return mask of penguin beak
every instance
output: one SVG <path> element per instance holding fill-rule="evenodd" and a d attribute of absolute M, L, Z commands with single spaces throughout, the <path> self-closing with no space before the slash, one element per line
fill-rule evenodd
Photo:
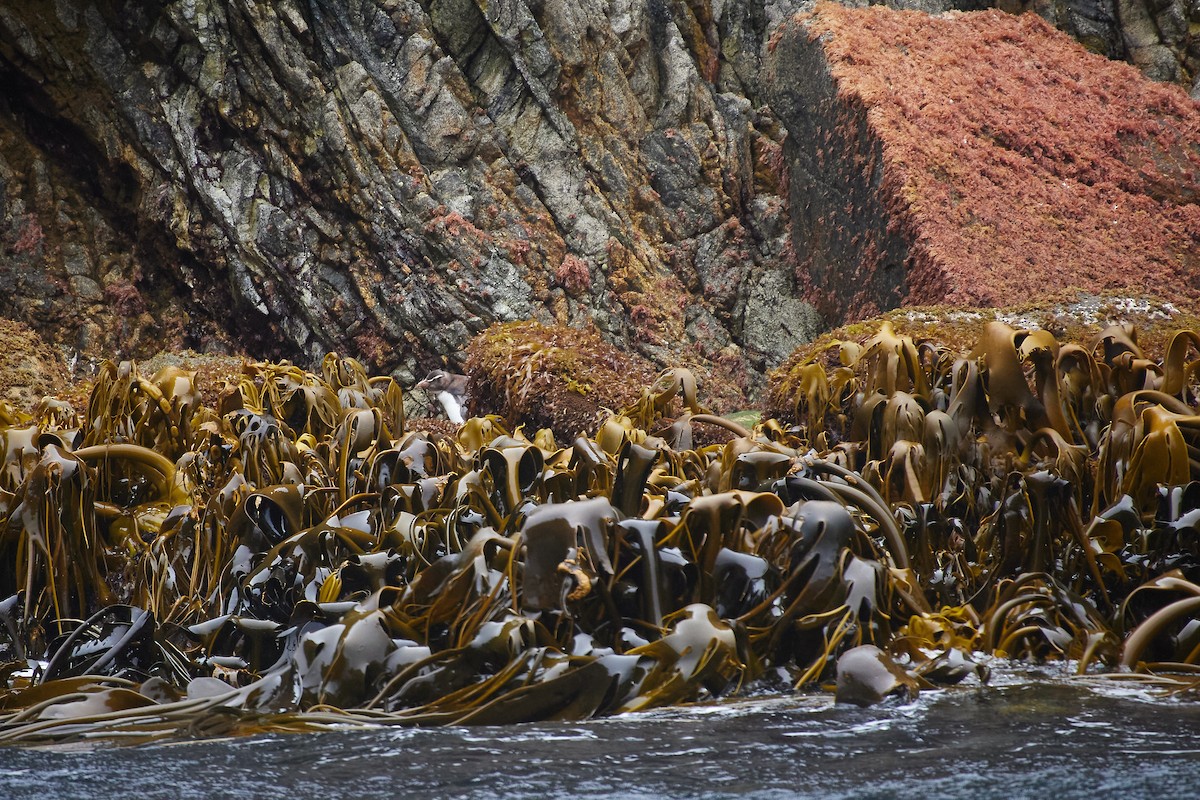
<path fill-rule="evenodd" d="M 416 389 L 427 389 L 429 384 L 429 380 L 430 379 L 426 378 L 417 383 L 414 387 Z"/>

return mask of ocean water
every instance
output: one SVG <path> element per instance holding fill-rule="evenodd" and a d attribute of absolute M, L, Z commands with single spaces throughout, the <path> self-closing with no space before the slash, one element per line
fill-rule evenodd
<path fill-rule="evenodd" d="M 1142 689 L 1009 673 L 990 684 L 927 692 L 911 703 L 891 702 L 865 709 L 834 704 L 829 694 L 752 698 L 574 723 L 438 729 L 386 728 L 194 741 L 134 747 L 102 745 L 0 750 L 0 799 L 132 797 L 163 798 L 573 798 L 901 798 L 1191 798 L 1200 795 L 1200 702 L 1162 698 Z"/>

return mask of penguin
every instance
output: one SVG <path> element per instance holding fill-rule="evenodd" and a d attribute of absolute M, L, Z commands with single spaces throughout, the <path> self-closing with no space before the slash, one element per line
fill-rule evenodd
<path fill-rule="evenodd" d="M 438 369 L 430 372 L 425 379 L 416 384 L 415 388 L 436 392 L 436 396 L 450 421 L 456 424 L 462 424 L 464 420 L 462 409 L 465 400 L 467 389 L 467 376 L 453 373 Z"/>

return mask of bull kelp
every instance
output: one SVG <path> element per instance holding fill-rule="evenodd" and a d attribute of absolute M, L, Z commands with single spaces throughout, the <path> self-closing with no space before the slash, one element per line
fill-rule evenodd
<path fill-rule="evenodd" d="M 510 429 L 499 416 L 472 417 L 452 435 L 429 432 L 405 417 L 402 390 L 390 377 L 370 377 L 356 360 L 329 355 L 318 375 L 289 364 L 250 363 L 218 392 L 203 394 L 194 373 L 173 366 L 145 378 L 132 363 L 103 365 L 84 411 L 47 399 L 30 414 L 0 405 L 0 659 L 0 742 L 25 744 L 88 739 L 120 742 L 353 725 L 481 724 L 580 719 L 740 693 L 836 685 L 852 703 L 987 675 L 979 654 L 1039 661 L 1066 660 L 1090 680 L 1136 680 L 1188 695 L 1200 682 L 1200 415 L 1196 411 L 1197 332 L 1176 332 L 1159 360 L 1146 357 L 1131 330 L 1113 327 L 1083 345 L 993 321 L 968 352 L 898 334 L 888 322 L 863 341 L 825 341 L 773 377 L 772 401 L 781 412 L 750 430 L 706 413 L 686 370 L 668 370 L 619 413 L 601 411 L 588 432 L 561 443 L 551 430 Z M 730 441 L 695 447 L 692 422 L 725 427 Z"/>

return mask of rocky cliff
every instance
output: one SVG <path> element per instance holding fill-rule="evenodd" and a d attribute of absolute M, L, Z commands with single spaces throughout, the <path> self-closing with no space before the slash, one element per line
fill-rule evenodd
<path fill-rule="evenodd" d="M 801 111 L 777 99 L 801 76 L 762 67 L 778 25 L 810 4 L 786 0 L 431 0 L 213 0 L 0 2 L 0 314 L 33 326 L 82 366 L 100 355 L 137 356 L 176 346 L 312 360 L 328 349 L 350 353 L 407 381 L 445 360 L 457 366 L 466 341 L 492 322 L 527 318 L 576 326 L 592 321 L 604 337 L 663 364 L 694 364 L 707 379 L 747 387 L 824 324 L 810 304 L 813 229 L 793 230 L 793 219 L 817 200 L 799 195 L 793 160 L 813 145 Z M 1088 1 L 1037 7 L 1105 55 L 1160 65 L 1157 77 L 1187 82 L 1192 68 L 1176 23 L 1189 19 L 1180 0 L 1125 13 L 1126 4 Z M 852 201 L 858 216 L 884 214 L 877 197 L 852 188 L 819 202 Z M 905 300 L 904 280 L 881 276 L 869 289 L 881 308 Z M 1159 34 L 1129 38 L 1122 21 L 1149 14 Z M 893 4 L 937 11 L 983 3 L 902 0 Z M 871 159 L 883 145 L 864 127 L 857 157 Z M 878 246 L 904 255 L 908 241 Z M 830 273 L 820 280 L 847 283 L 847 275 Z M 847 309 L 825 308 L 832 320 Z"/>
<path fill-rule="evenodd" d="M 310 358 L 330 349 L 353 352 L 377 368 L 419 373 L 493 321 L 526 318 L 577 325 L 591 319 L 609 339 L 632 344 L 656 360 L 766 366 L 808 337 L 818 322 L 796 295 L 785 255 L 788 215 L 781 195 L 783 130 L 759 98 L 759 54 L 769 31 L 787 10 L 755 5 L 670 2 L 286 2 L 214 1 L 170 3 L 57 3 L 51 9 L 6 2 L 0 16 L 0 171 L 4 221 L 0 311 L 46 330 L 58 343 L 86 352 L 138 353 L 167 344 L 204 348 L 232 340 L 262 354 Z"/>

